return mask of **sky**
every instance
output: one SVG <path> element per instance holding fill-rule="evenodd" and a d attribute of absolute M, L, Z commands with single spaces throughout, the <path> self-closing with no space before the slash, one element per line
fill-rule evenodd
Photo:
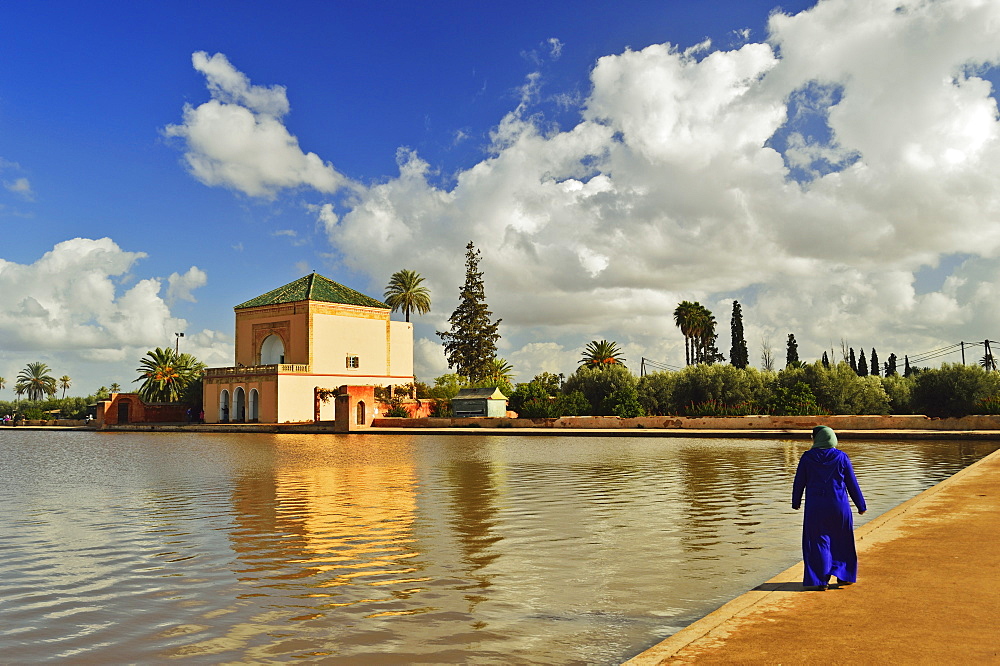
<path fill-rule="evenodd" d="M 740 301 L 752 364 L 769 345 L 783 366 L 786 338 L 794 333 L 802 360 L 840 356 L 841 344 L 903 359 L 955 344 L 1000 337 L 1000 124 L 995 91 L 1000 80 L 1000 3 L 995 0 L 826 0 L 819 2 L 628 0 L 617 2 L 398 3 L 292 2 L 7 3 L 0 11 L 4 66 L 0 84 L 0 365 L 8 400 L 18 371 L 34 360 L 74 379 L 70 394 L 84 395 L 117 382 L 127 391 L 146 350 L 178 344 L 213 367 L 233 365 L 233 306 L 314 271 L 380 299 L 391 274 L 406 267 L 424 276 L 433 310 L 415 318 L 415 373 L 425 382 L 449 371 L 438 336 L 458 302 L 468 241 L 481 251 L 487 302 L 500 324 L 499 352 L 523 382 L 541 372 L 571 373 L 590 340 L 615 340 L 636 374 L 644 357 L 669 368 L 684 365 L 684 342 L 671 317 L 680 300 L 700 301 L 717 317 L 720 351 L 729 356 L 732 301 Z M 928 364 L 962 360 L 953 352 Z"/>

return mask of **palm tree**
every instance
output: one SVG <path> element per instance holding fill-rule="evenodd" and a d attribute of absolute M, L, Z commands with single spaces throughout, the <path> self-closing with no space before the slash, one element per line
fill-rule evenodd
<path fill-rule="evenodd" d="M 110 386 L 109 391 L 112 393 L 116 393 L 120 392 L 121 388 L 120 384 L 116 383 L 112 383 Z"/>
<path fill-rule="evenodd" d="M 692 349 L 692 326 L 696 312 L 699 304 L 688 301 L 683 301 L 675 308 L 674 315 L 674 323 L 680 329 L 685 341 L 685 359 L 686 365 L 691 365 L 693 356 Z"/>
<path fill-rule="evenodd" d="M 491 384 L 501 383 L 512 384 L 513 374 L 513 366 L 504 359 L 496 357 L 487 362 L 485 369 L 485 373 L 482 380 L 485 383 L 493 383 Z"/>
<path fill-rule="evenodd" d="M 582 365 L 587 365 L 601 367 L 606 364 L 624 364 L 625 359 L 622 355 L 622 353 L 616 342 L 605 340 L 599 341 L 591 341 L 585 348 L 582 357 L 579 362 Z"/>
<path fill-rule="evenodd" d="M 34 362 L 27 365 L 19 374 L 17 378 L 17 388 L 21 388 L 20 394 L 26 394 L 29 400 L 39 400 L 44 396 L 52 396 L 57 392 L 56 379 L 50 375 L 51 369 L 45 364 L 41 362 Z"/>
<path fill-rule="evenodd" d="M 2 377 L 0 377 L 0 390 L 4 389 L 6 384 L 6 379 Z"/>
<path fill-rule="evenodd" d="M 990 371 L 997 371 L 997 362 L 995 358 L 991 353 L 987 353 L 981 358 L 979 363 L 985 370 Z"/>
<path fill-rule="evenodd" d="M 66 391 L 71 385 L 71 379 L 68 375 L 64 375 L 58 379 L 59 385 L 63 391 L 62 398 L 65 399 L 65 395 Z"/>
<path fill-rule="evenodd" d="M 169 347 L 165 349 L 157 347 L 140 360 L 140 367 L 135 370 L 141 374 L 134 382 L 142 381 L 138 394 L 145 402 L 178 402 L 186 385 L 199 374 L 202 365 L 189 354 L 178 354 Z"/>
<path fill-rule="evenodd" d="M 400 310 L 404 311 L 406 323 L 410 321 L 410 312 L 415 311 L 421 314 L 427 313 L 431 307 L 430 291 L 420 283 L 425 279 L 415 272 L 407 269 L 402 269 L 391 276 L 389 284 L 384 294 L 385 302 L 391 307 L 393 312 Z"/>

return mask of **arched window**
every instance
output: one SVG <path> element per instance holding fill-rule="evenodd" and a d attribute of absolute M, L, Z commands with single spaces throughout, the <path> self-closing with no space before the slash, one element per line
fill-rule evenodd
<path fill-rule="evenodd" d="M 357 406 L 356 423 L 359 425 L 365 425 L 366 407 L 364 401 L 358 401 Z"/>
<path fill-rule="evenodd" d="M 229 421 L 230 402 L 230 398 L 228 390 L 223 389 L 220 394 L 219 407 L 219 422 L 225 423 Z"/>
<path fill-rule="evenodd" d="M 244 389 L 241 387 L 237 387 L 234 392 L 234 421 L 239 422 L 246 422 L 246 397 Z"/>
<path fill-rule="evenodd" d="M 259 421 L 259 394 L 257 389 L 251 389 L 249 396 L 249 420 L 253 422 Z"/>
<path fill-rule="evenodd" d="M 276 334 L 271 334 L 265 338 L 261 346 L 261 358 L 260 362 L 262 365 L 283 364 L 285 353 L 284 345 L 281 337 Z"/>

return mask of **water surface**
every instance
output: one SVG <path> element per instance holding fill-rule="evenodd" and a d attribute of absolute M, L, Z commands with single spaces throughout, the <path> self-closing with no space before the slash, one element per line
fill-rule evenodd
<path fill-rule="evenodd" d="M 2 430 L 0 445 L 0 656 L 12 663 L 52 661 L 219 663 L 289 661 L 336 663 L 618 663 L 799 561 L 800 514 L 789 509 L 791 477 L 805 441 L 598 437 L 293 435 L 43 432 Z M 867 441 L 841 444 L 852 458 L 870 509 L 856 524 L 871 519 L 996 449 L 1000 442 Z"/>

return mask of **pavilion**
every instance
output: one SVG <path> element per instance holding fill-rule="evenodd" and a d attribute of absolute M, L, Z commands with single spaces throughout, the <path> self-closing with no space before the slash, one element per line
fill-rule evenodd
<path fill-rule="evenodd" d="M 282 423 L 342 419 L 347 415 L 334 412 L 349 408 L 352 425 L 367 425 L 376 414 L 372 387 L 401 385 L 413 383 L 413 331 L 411 322 L 391 321 L 389 305 L 314 273 L 235 306 L 235 366 L 208 369 L 204 379 L 203 407 L 206 423 L 237 422 Z M 317 389 L 333 389 L 337 399 L 325 403 L 316 399 Z M 368 387 L 354 392 L 349 387 Z"/>

